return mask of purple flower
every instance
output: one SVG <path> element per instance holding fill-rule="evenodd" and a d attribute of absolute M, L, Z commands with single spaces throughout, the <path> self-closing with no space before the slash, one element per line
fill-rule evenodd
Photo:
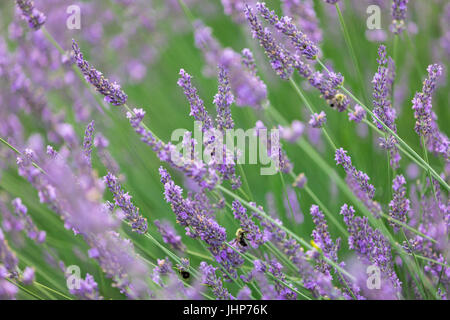
<path fill-rule="evenodd" d="M 17 275 L 18 260 L 15 254 L 11 249 L 9 246 L 2 229 L 0 227 L 0 259 L 1 263 L 0 267 L 2 269 L 4 265 L 3 273 L 4 273 L 6 269 L 6 272 L 12 275 Z"/>
<path fill-rule="evenodd" d="M 395 123 L 394 123 L 396 115 L 395 116 L 395 111 L 392 107 L 389 98 L 390 91 L 390 86 L 388 82 L 388 73 L 389 71 L 387 67 L 386 48 L 384 45 L 381 45 L 378 50 L 378 54 L 379 56 L 377 60 L 378 64 L 378 69 L 373 78 L 372 83 L 374 87 L 373 97 L 374 111 L 375 115 L 387 126 L 392 130 L 396 131 Z M 385 131 L 384 127 L 374 119 L 374 122 L 380 130 Z"/>
<path fill-rule="evenodd" d="M 246 286 L 245 286 L 238 292 L 237 296 L 237 300 L 251 300 L 251 290 Z"/>
<path fill-rule="evenodd" d="M 148 228 L 147 219 L 142 217 L 139 213 L 139 208 L 135 207 L 131 200 L 131 196 L 123 191 L 121 186 L 118 181 L 117 177 L 112 174 L 108 172 L 108 174 L 103 178 L 110 191 L 113 195 L 115 201 L 115 205 L 119 207 L 123 212 L 125 216 L 125 221 L 129 222 L 133 230 L 138 233 L 143 234 L 147 232 Z"/>
<path fill-rule="evenodd" d="M 346 109 L 350 101 L 347 96 L 338 91 L 338 87 L 342 85 L 344 79 L 341 74 L 327 71 L 324 73 L 318 71 L 314 72 L 312 68 L 307 63 L 303 62 L 298 54 L 292 54 L 280 43 L 276 42 L 271 32 L 268 28 L 264 29 L 261 23 L 253 13 L 251 8 L 247 6 L 245 11 L 248 22 L 252 31 L 253 38 L 258 39 L 261 45 L 269 58 L 272 67 L 280 78 L 286 80 L 290 78 L 296 69 L 301 76 L 307 79 L 311 85 L 320 91 L 327 102 L 332 107 L 336 107 L 340 113 Z M 280 32 L 289 38 L 300 54 L 313 61 L 318 53 L 318 49 L 308 38 L 308 37 L 297 29 L 289 17 L 284 17 L 280 19 L 273 11 L 268 10 L 264 3 L 257 3 L 257 8 L 263 18 Z"/>
<path fill-rule="evenodd" d="M 286 300 L 296 300 L 297 295 L 292 289 L 297 289 L 290 285 L 292 287 L 290 288 L 282 283 L 282 282 L 286 283 L 286 275 L 282 271 L 283 267 L 276 259 L 272 259 L 267 267 L 267 271 L 272 274 L 276 278 L 274 287 L 280 298 Z"/>
<path fill-rule="evenodd" d="M 46 232 L 38 230 L 32 219 L 27 212 L 27 208 L 22 202 L 21 198 L 15 198 L 12 202 L 14 209 L 15 214 L 20 220 L 23 224 L 29 238 L 36 241 L 37 243 L 41 244 L 45 242 L 46 236 Z"/>
<path fill-rule="evenodd" d="M 258 19 L 253 13 L 252 9 L 246 4 L 245 14 L 249 24 L 252 30 L 252 34 L 253 38 L 258 39 L 261 45 L 264 49 L 269 58 L 272 67 L 278 75 L 283 79 L 289 79 L 293 72 L 293 63 L 292 58 L 289 53 L 281 44 L 277 44 L 271 33 L 267 28 L 263 29 L 262 25 Z"/>
<path fill-rule="evenodd" d="M 320 28 L 318 19 L 316 13 L 314 9 L 314 5 L 312 0 L 282 0 L 282 7 L 284 15 L 292 17 L 295 21 L 295 23 L 298 27 L 306 33 L 313 43 L 318 43 L 322 41 L 322 31 Z"/>
<path fill-rule="evenodd" d="M 348 116 L 350 121 L 355 121 L 356 123 L 360 123 L 366 115 L 366 112 L 364 108 L 357 104 L 356 104 L 354 108 L 354 111 L 350 112 L 349 112 Z"/>
<path fill-rule="evenodd" d="M 339 112 L 344 112 L 349 104 L 349 100 L 347 96 L 343 94 L 338 91 L 338 87 L 343 84 L 344 79 L 342 75 L 338 73 L 326 71 L 324 73 L 317 71 L 308 76 L 308 80 L 310 84 L 321 92 L 323 97 L 332 108 L 336 107 Z"/>
<path fill-rule="evenodd" d="M 300 173 L 295 180 L 293 184 L 293 186 L 298 188 L 301 189 L 305 186 L 307 182 L 307 178 L 305 174 L 304 173 Z"/>
<path fill-rule="evenodd" d="M 91 156 L 93 143 L 94 125 L 94 120 L 92 120 L 88 125 L 86 128 L 85 133 L 83 144 L 83 151 L 86 158 L 86 160 L 90 165 L 91 163 Z"/>
<path fill-rule="evenodd" d="M 276 15 L 274 11 L 270 11 L 266 6 L 265 3 L 257 2 L 256 7 L 261 15 L 267 22 L 275 27 L 278 31 L 282 33 L 289 38 L 291 42 L 298 51 L 304 56 L 308 59 L 313 60 L 315 59 L 318 53 L 318 49 L 314 43 L 310 40 L 309 40 L 308 36 L 299 30 L 297 28 L 290 17 L 286 16 L 280 18 Z"/>
<path fill-rule="evenodd" d="M 388 300 L 394 300 L 398 299 L 399 289 L 395 287 L 385 273 L 379 272 L 376 266 L 355 257 L 351 257 L 348 261 L 345 262 L 348 267 L 349 272 L 354 276 L 355 280 L 347 282 L 361 294 L 356 297 L 359 299 Z"/>
<path fill-rule="evenodd" d="M 289 173 L 293 170 L 293 165 L 290 160 L 287 156 L 286 152 L 282 149 L 281 144 L 279 140 L 279 133 L 276 131 L 274 135 L 272 131 L 269 135 L 267 129 L 262 121 L 258 120 L 255 125 L 255 134 L 260 137 L 260 140 L 262 144 L 262 147 L 266 148 L 267 154 L 275 163 L 276 169 L 284 173 Z"/>
<path fill-rule="evenodd" d="M 391 217 L 404 223 L 406 223 L 407 219 L 410 209 L 410 201 L 406 197 L 406 186 L 405 188 L 406 180 L 402 175 L 398 175 L 394 178 L 392 187 L 394 192 L 393 196 L 393 200 L 389 203 L 389 214 Z M 393 226 L 394 231 L 398 233 L 400 226 L 393 221 L 390 221 L 391 226 Z"/>
<path fill-rule="evenodd" d="M 23 272 L 22 277 L 22 282 L 26 285 L 30 285 L 34 282 L 35 278 L 35 272 L 34 268 L 28 267 L 26 267 Z"/>
<path fill-rule="evenodd" d="M 419 136 L 423 136 L 426 140 L 427 146 L 433 153 L 442 155 L 447 162 L 450 156 L 450 142 L 447 136 L 439 130 L 436 121 L 436 116 L 432 109 L 432 95 L 436 88 L 436 83 L 438 79 L 442 74 L 442 68 L 439 64 L 434 64 L 427 67 L 428 75 L 423 84 L 422 92 L 416 93 L 412 101 L 413 105 L 414 115 L 416 119 L 415 130 Z"/>
<path fill-rule="evenodd" d="M 295 143 L 303 134 L 305 129 L 305 125 L 300 121 L 298 120 L 294 120 L 291 124 L 291 126 L 284 127 L 280 125 L 279 124 L 278 128 L 280 132 L 280 137 L 288 142 L 293 143 Z"/>
<path fill-rule="evenodd" d="M 35 30 L 39 30 L 44 24 L 46 20 L 46 16 L 41 12 L 34 7 L 34 2 L 30 0 L 16 0 L 17 5 L 21 11 L 23 18 L 28 21 L 29 27 Z"/>
<path fill-rule="evenodd" d="M 407 9 L 407 5 L 409 0 L 393 0 L 392 3 L 391 12 L 393 20 L 390 26 L 391 33 L 392 32 L 396 34 L 400 34 L 405 28 L 405 22 Z"/>
<path fill-rule="evenodd" d="M 79 279 L 79 286 L 74 286 L 68 291 L 73 295 L 75 295 L 78 299 L 85 300 L 101 300 L 102 298 L 99 294 L 98 289 L 98 285 L 95 280 L 93 276 L 88 273 L 87 273 L 85 277 L 85 279 Z M 69 276 L 70 274 L 66 275 Z"/>
<path fill-rule="evenodd" d="M 218 224 L 216 220 L 205 211 L 205 205 L 197 203 L 196 199 L 185 199 L 182 194 L 183 190 L 179 186 L 174 183 L 169 174 L 162 166 L 159 170 L 161 178 L 161 182 L 164 184 L 164 193 L 166 201 L 171 205 L 172 210 L 175 214 L 177 219 L 177 223 L 185 227 L 186 235 L 192 238 L 198 238 L 206 243 L 208 249 L 215 258 L 217 262 L 223 266 L 232 277 L 237 277 L 237 273 L 236 269 L 242 265 L 244 261 L 239 254 L 225 244 L 227 237 L 225 228 Z M 201 201 L 208 201 L 203 196 Z"/>
<path fill-rule="evenodd" d="M 89 256 L 96 259 L 108 278 L 112 279 L 116 287 L 130 298 L 135 299 L 148 297 L 150 293 L 146 283 L 148 276 L 148 270 L 141 258 L 136 254 L 130 240 L 122 238 L 116 231 L 119 225 L 118 221 L 111 215 L 109 210 L 100 199 L 104 188 L 103 183 L 92 173 L 92 169 L 87 165 L 83 153 L 73 149 L 71 154 L 66 150 L 53 159 L 49 159 L 35 155 L 33 151 L 26 149 L 22 156 L 18 157 L 17 162 L 19 169 L 19 174 L 27 179 L 38 191 L 41 202 L 45 203 L 64 220 L 65 227 L 72 230 L 83 238 L 89 246 Z M 38 161 L 45 174 L 33 166 L 33 161 Z"/>
<path fill-rule="evenodd" d="M 190 159 L 183 159 L 181 154 L 176 151 L 176 147 L 170 143 L 165 144 L 159 140 L 148 130 L 142 125 L 142 121 L 146 112 L 142 109 L 138 109 L 134 108 L 133 113 L 127 111 L 127 117 L 129 120 L 131 125 L 135 130 L 135 132 L 141 136 L 141 141 L 142 141 L 152 148 L 161 161 L 167 162 L 173 167 L 182 172 L 189 178 L 195 181 L 202 189 L 206 188 L 212 190 L 220 179 L 215 169 L 207 166 L 201 161 L 189 158 Z"/>
<path fill-rule="evenodd" d="M 440 45 L 444 52 L 445 56 L 449 59 L 450 59 L 450 3 L 448 3 L 445 7 L 442 16 L 441 20 L 441 24 L 442 36 L 440 40 Z"/>
<path fill-rule="evenodd" d="M 302 247 L 295 239 L 289 238 L 285 231 L 280 228 L 281 221 L 277 220 L 278 225 L 266 219 L 257 212 L 253 212 L 252 215 L 260 221 L 261 225 L 264 229 L 263 231 L 270 242 L 280 249 L 298 269 L 299 276 L 302 280 L 303 286 L 312 292 L 315 297 L 323 297 L 336 298 L 341 295 L 334 287 L 331 282 L 332 278 L 315 269 L 311 263 L 309 262 L 310 258 L 306 256 Z M 255 270 L 266 272 L 266 268 L 264 264 L 259 263 L 258 267 L 255 263 Z M 255 208 L 257 204 L 251 203 Z M 261 206 L 259 210 L 263 210 Z"/>
<path fill-rule="evenodd" d="M 346 151 L 342 148 L 338 148 L 335 153 L 335 160 L 337 165 L 341 165 L 344 169 L 347 174 L 346 181 L 352 191 L 366 206 L 374 215 L 376 217 L 380 217 L 381 207 L 373 198 L 375 193 L 375 189 L 373 185 L 369 183 L 370 178 L 363 172 L 356 169 L 352 164 L 350 156 L 348 156 Z"/>
<path fill-rule="evenodd" d="M 299 201 L 297 197 L 297 194 L 295 190 L 288 186 L 286 188 L 287 197 L 283 197 L 283 202 L 286 212 L 288 212 L 288 217 L 297 224 L 300 224 L 304 222 L 304 216 L 301 209 Z"/>
<path fill-rule="evenodd" d="M 136 253 L 132 242 L 128 239 L 122 238 L 119 233 L 112 231 L 88 236 L 85 241 L 91 246 L 90 253 L 95 253 L 90 256 L 97 260 L 100 266 L 108 278 L 112 279 L 114 283 L 113 286 L 117 288 L 130 299 L 148 299 L 151 293 L 148 287 L 147 280 L 150 275 L 147 266 L 144 262 Z M 80 294 L 91 294 L 96 295 L 96 289 L 90 277 L 86 277 L 85 284 L 88 286 L 86 292 L 80 292 Z M 93 292 L 88 290 L 92 288 Z"/>
<path fill-rule="evenodd" d="M 238 220 L 240 224 L 242 233 L 242 241 L 237 241 L 237 247 L 244 251 L 248 250 L 247 241 L 250 243 L 253 248 L 257 248 L 261 245 L 265 243 L 267 240 L 264 235 L 256 224 L 252 221 L 251 217 L 247 214 L 247 210 L 241 205 L 239 201 L 235 200 L 232 204 L 232 207 L 234 218 Z"/>
<path fill-rule="evenodd" d="M 309 124 L 314 128 L 320 128 L 325 124 L 327 119 L 324 111 L 321 111 L 320 114 L 315 113 L 311 115 L 311 119 L 309 120 Z"/>
<path fill-rule="evenodd" d="M 194 120 L 201 121 L 203 125 L 202 130 L 205 131 L 213 128 L 213 122 L 207 111 L 204 106 L 203 100 L 198 96 L 197 89 L 192 85 L 191 80 L 191 76 L 182 69 L 181 69 L 179 73 L 181 77 L 179 79 L 177 83 L 184 91 L 184 93 L 189 102 L 191 110 L 190 115 L 194 117 Z"/>
<path fill-rule="evenodd" d="M 199 268 L 202 275 L 202 283 L 210 287 L 212 291 L 218 300 L 233 300 L 234 298 L 223 285 L 223 283 L 221 279 L 217 277 L 215 273 L 217 269 L 210 265 L 205 262 L 201 262 Z"/>
<path fill-rule="evenodd" d="M 312 236 L 316 245 L 319 247 L 325 256 L 332 261 L 337 262 L 338 258 L 337 254 L 340 247 L 340 239 L 338 238 L 335 243 L 334 243 L 328 230 L 328 226 L 323 213 L 322 213 L 317 205 L 312 205 L 310 209 L 310 213 L 312 217 L 314 223 L 316 227 L 312 232 Z M 331 267 L 322 260 L 319 264 L 319 268 L 324 274 L 330 275 Z"/>
<path fill-rule="evenodd" d="M 186 250 L 186 246 L 182 243 L 181 236 L 178 235 L 176 231 L 170 223 L 170 222 L 166 221 L 160 222 L 159 220 L 155 220 L 154 223 L 162 237 L 164 242 L 168 244 L 173 248 L 176 250 L 183 252 Z"/>
<path fill-rule="evenodd" d="M 223 48 L 220 44 L 212 35 L 211 28 L 204 26 L 201 21 L 194 22 L 195 32 L 195 44 L 202 52 L 207 65 L 204 70 L 207 75 L 214 75 L 218 64 L 227 70 L 231 89 L 236 99 L 236 105 L 241 107 L 248 106 L 252 107 L 256 109 L 261 109 L 263 104 L 267 98 L 267 89 L 265 83 L 261 80 L 257 74 L 257 70 L 253 55 L 249 49 L 242 49 L 241 55 L 230 48 Z"/>
<path fill-rule="evenodd" d="M 216 126 L 219 130 L 224 131 L 228 129 L 232 129 L 234 127 L 234 123 L 231 114 L 231 105 L 234 101 L 234 97 L 232 93 L 229 84 L 228 75 L 227 70 L 220 66 L 219 79 L 219 87 L 218 92 L 215 96 L 213 101 L 217 108 Z"/>
<path fill-rule="evenodd" d="M 379 56 L 377 60 L 378 64 L 378 69 L 373 78 L 372 83 L 374 87 L 373 98 L 374 109 L 373 112 L 381 122 L 393 131 L 397 131 L 395 123 L 396 113 L 394 107 L 393 109 L 389 97 L 391 91 L 393 82 L 392 67 L 388 68 L 388 60 L 386 57 L 386 46 L 380 45 L 378 52 Z M 392 167 L 396 169 L 398 168 L 398 164 L 401 158 L 397 146 L 396 148 L 397 141 L 392 135 L 388 134 L 385 138 L 379 138 L 381 147 L 388 150 L 390 153 L 390 163 Z M 386 132 L 388 131 L 373 117 L 373 122 L 375 123 L 379 130 Z"/>
<path fill-rule="evenodd" d="M 84 59 L 83 55 L 80 50 L 78 45 L 74 39 L 72 47 L 74 53 L 74 57 L 77 65 L 85 77 L 85 79 L 95 87 L 98 92 L 105 96 L 104 100 L 109 103 L 115 106 L 120 106 L 126 103 L 127 99 L 127 95 L 122 91 L 120 85 L 115 82 L 111 83 L 108 79 L 105 78 L 101 72 L 90 66 L 88 62 Z"/>
<path fill-rule="evenodd" d="M 376 265 L 391 281 L 394 287 L 400 290 L 401 284 L 394 270 L 390 242 L 383 236 L 379 230 L 374 230 L 369 226 L 367 217 L 359 217 L 355 216 L 353 207 L 345 204 L 341 207 L 340 214 L 344 216 L 344 221 L 347 226 L 349 234 L 348 240 L 349 248 L 355 250 L 364 263 L 371 263 Z"/>
<path fill-rule="evenodd" d="M 16 294 L 18 293 L 18 287 L 16 286 L 12 283 L 5 279 L 8 277 L 8 272 L 5 267 L 1 264 L 0 265 L 0 299 L 3 300 L 12 300 L 16 298 Z"/>
<path fill-rule="evenodd" d="M 332 5 L 337 3 L 338 2 L 340 1 L 338 0 L 325 0 L 326 3 L 331 4 L 332 4 Z"/>
<path fill-rule="evenodd" d="M 153 281 L 161 286 L 164 286 L 161 277 L 169 274 L 173 272 L 172 269 L 172 264 L 168 258 L 167 257 L 164 259 L 157 259 L 157 264 L 155 268 L 153 269 L 152 278 Z"/>
<path fill-rule="evenodd" d="M 227 15 L 231 16 L 234 21 L 238 23 L 244 23 L 245 21 L 245 17 L 244 13 L 245 7 L 248 4 L 253 5 L 255 4 L 257 0 L 221 0 L 222 4 L 224 8 L 224 13 Z"/>

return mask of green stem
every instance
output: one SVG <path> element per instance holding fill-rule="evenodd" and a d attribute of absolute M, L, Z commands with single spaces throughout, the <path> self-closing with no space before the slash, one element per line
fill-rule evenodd
<path fill-rule="evenodd" d="M 43 288 L 48 291 L 52 292 L 68 300 L 73 300 L 72 298 L 56 290 L 46 286 L 40 283 L 35 281 L 34 283 L 35 285 Z"/>
<path fill-rule="evenodd" d="M 22 153 L 16 148 L 7 142 L 7 141 L 0 137 L 0 142 L 4 144 L 18 155 L 22 155 Z M 45 174 L 45 171 L 39 166 L 36 163 L 32 162 L 32 165 L 43 173 Z"/>
<path fill-rule="evenodd" d="M 8 278 L 6 278 L 6 280 L 14 285 L 31 296 L 37 299 L 38 300 L 45 300 L 39 296 L 26 288 L 23 286 L 12 280 Z"/>
<path fill-rule="evenodd" d="M 194 16 L 188 7 L 184 2 L 183 0 L 178 0 L 178 2 L 184 13 L 190 22 L 193 23 L 195 21 L 195 17 Z"/>
<path fill-rule="evenodd" d="M 282 193 L 283 193 L 286 200 L 287 201 L 291 216 L 291 219 L 287 219 L 288 221 L 292 219 L 294 219 L 294 213 L 288 193 L 286 186 L 285 181 L 283 177 L 283 173 L 280 171 L 279 170 L 279 174 L 282 185 Z"/>
<path fill-rule="evenodd" d="M 344 38 L 350 52 L 353 65 L 357 74 L 358 80 L 361 85 L 363 93 L 364 96 L 366 101 L 368 101 L 367 94 L 364 84 L 365 82 L 362 76 L 362 75 L 361 71 L 359 67 L 359 63 L 354 48 L 352 44 L 351 38 L 346 25 L 345 20 L 340 9 L 339 3 L 336 3 L 335 5 L 339 18 L 341 29 L 344 35 Z"/>
<path fill-rule="evenodd" d="M 268 272 L 264 272 L 273 278 L 274 280 L 279 282 L 289 289 L 308 300 L 311 300 L 311 298 L 307 296 L 293 287 L 284 281 L 281 280 L 275 277 L 272 273 Z M 226 245 L 243 257 L 246 260 L 252 264 L 254 260 L 257 260 L 257 258 L 247 253 L 242 253 L 228 243 L 226 243 Z"/>
<path fill-rule="evenodd" d="M 247 193 L 244 193 L 247 199 L 249 200 L 253 200 L 254 198 L 254 197 L 250 188 L 247 177 L 243 168 L 241 164 L 237 164 L 238 167 L 241 175 L 243 179 L 243 183 L 245 188 L 247 191 Z"/>
<path fill-rule="evenodd" d="M 347 94 L 357 103 L 361 105 L 366 111 L 369 114 L 378 122 L 380 123 L 387 132 L 396 138 L 397 142 L 403 146 L 407 151 L 413 155 L 416 163 L 420 163 L 427 168 L 438 181 L 448 190 L 450 190 L 449 185 L 444 181 L 442 177 L 440 177 L 432 167 L 415 152 L 412 148 L 391 129 L 382 121 L 366 106 L 348 90 L 344 86 L 339 87 Z"/>
<path fill-rule="evenodd" d="M 304 188 L 305 190 L 308 194 L 313 200 L 324 212 L 328 219 L 330 219 L 333 223 L 344 236 L 348 237 L 349 235 L 348 231 L 341 225 L 334 216 L 322 202 L 308 186 L 306 185 Z"/>
<path fill-rule="evenodd" d="M 217 188 L 226 194 L 234 198 L 239 201 L 248 208 L 253 211 L 256 212 L 269 221 L 284 231 L 304 246 L 309 249 L 313 249 L 313 247 L 306 241 L 291 231 L 269 216 L 264 212 L 258 208 L 252 205 L 237 195 L 220 185 L 218 185 Z M 322 259 L 323 259 L 328 263 L 334 267 L 339 270 L 348 277 L 354 280 L 355 278 L 345 270 L 333 261 L 322 255 Z"/>
<path fill-rule="evenodd" d="M 426 168 L 431 171 L 432 175 L 449 191 L 450 187 L 441 176 L 437 174 L 435 170 L 422 159 L 412 148 L 381 120 L 363 103 L 352 93 L 348 90 L 342 85 L 339 87 L 356 102 L 364 108 L 368 114 L 372 116 L 375 120 L 381 124 L 385 130 L 395 137 L 399 146 L 403 146 L 412 156 L 412 160 L 421 166 Z M 316 60 L 325 70 L 329 70 L 327 68 L 319 58 L 316 58 Z M 399 150 L 404 151 L 404 149 L 399 147 Z"/>
<path fill-rule="evenodd" d="M 431 177 L 431 173 L 428 169 L 428 173 L 431 187 L 436 204 L 436 205 L 439 211 L 439 202 L 437 198 L 436 192 L 432 176 Z M 429 164 L 428 154 L 426 144 L 424 135 L 422 134 L 421 138 L 421 142 L 423 150 L 425 161 Z"/>
<path fill-rule="evenodd" d="M 316 113 L 315 112 L 314 108 L 312 106 L 301 90 L 292 78 L 289 79 L 291 85 L 299 96 L 300 98 L 305 104 L 311 113 L 312 114 Z M 325 136 L 332 149 L 335 150 L 337 149 L 335 144 L 328 133 L 324 125 L 321 129 Z"/>

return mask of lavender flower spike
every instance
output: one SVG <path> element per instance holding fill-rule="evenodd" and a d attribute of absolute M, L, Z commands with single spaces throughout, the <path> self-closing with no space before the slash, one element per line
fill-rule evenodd
<path fill-rule="evenodd" d="M 102 298 L 99 294 L 98 289 L 98 285 L 95 280 L 93 276 L 88 273 L 87 272 L 85 279 L 80 279 L 80 285 L 77 287 L 76 285 L 74 288 L 70 289 L 70 293 L 78 298 L 82 300 L 101 300 Z"/>
<path fill-rule="evenodd" d="M 135 207 L 131 200 L 131 196 L 123 191 L 120 184 L 118 183 L 118 179 L 112 174 L 108 172 L 108 174 L 104 178 L 106 184 L 113 195 L 115 201 L 115 205 L 122 209 L 125 216 L 125 220 L 131 223 L 133 231 L 143 234 L 147 232 L 148 227 L 147 223 L 147 219 L 142 217 L 139 213 L 139 208 Z"/>
<path fill-rule="evenodd" d="M 76 41 L 72 40 L 73 42 L 72 47 L 76 63 L 88 82 L 92 84 L 101 94 L 105 96 L 104 100 L 109 103 L 115 106 L 120 106 L 126 103 L 128 97 L 121 89 L 120 85 L 115 82 L 111 83 L 108 79 L 105 78 L 101 72 L 90 66 L 88 62 L 84 59 L 82 54 Z"/>
<path fill-rule="evenodd" d="M 416 119 L 415 130 L 419 136 L 423 136 L 426 140 L 428 148 L 435 154 L 441 154 L 448 163 L 450 160 L 450 142 L 447 136 L 439 130 L 437 122 L 436 123 L 437 116 L 432 110 L 432 95 L 436 88 L 437 79 L 442 75 L 443 69 L 439 64 L 428 65 L 427 72 L 428 70 L 428 75 L 423 84 L 422 92 L 416 93 L 412 101 L 413 105 L 414 115 Z"/>
<path fill-rule="evenodd" d="M 405 22 L 408 0 L 393 0 L 391 10 L 393 20 L 390 27 L 391 32 L 395 33 L 396 34 L 400 34 L 405 28 Z"/>
<path fill-rule="evenodd" d="M 46 232 L 38 230 L 31 217 L 27 214 L 28 209 L 22 202 L 21 198 L 16 198 L 11 202 L 14 208 L 14 212 L 19 218 L 23 224 L 29 238 L 36 241 L 39 245 L 45 242 L 46 236 Z"/>
<path fill-rule="evenodd" d="M 313 219 L 313 221 L 316 227 L 312 232 L 312 236 L 316 245 L 321 249 L 324 255 L 332 261 L 337 262 L 338 258 L 337 256 L 340 245 L 340 238 L 337 239 L 336 243 L 334 243 L 328 230 L 328 226 L 323 213 L 322 213 L 317 205 L 312 205 L 310 209 L 310 213 Z M 330 276 L 331 267 L 323 261 L 319 261 L 319 269 L 326 274 Z"/>
<path fill-rule="evenodd" d="M 91 164 L 91 155 L 93 143 L 94 124 L 94 120 L 92 120 L 88 125 L 86 128 L 85 133 L 83 144 L 83 152 L 85 157 L 88 164 Z"/>
<path fill-rule="evenodd" d="M 390 71 L 388 65 L 388 60 L 386 57 L 386 48 L 383 44 L 379 46 L 378 53 L 379 56 L 377 60 L 378 64 L 378 68 L 373 78 L 372 83 L 374 88 L 373 95 L 374 113 L 388 128 L 397 133 L 397 129 L 395 124 L 396 114 L 395 110 L 392 106 L 389 97 L 393 80 L 390 75 Z M 387 136 L 379 139 L 381 148 L 388 150 L 390 154 L 390 164 L 394 169 L 398 169 L 398 164 L 401 158 L 397 146 L 396 147 L 397 142 L 395 138 L 388 134 Z M 374 118 L 373 121 L 375 123 L 379 130 L 387 132 L 379 121 Z"/>
<path fill-rule="evenodd" d="M 213 124 L 212 120 L 204 106 L 203 100 L 198 96 L 197 89 L 192 85 L 191 80 L 191 76 L 182 68 L 179 73 L 181 77 L 179 79 L 177 83 L 184 91 L 184 93 L 188 100 L 191 108 L 190 115 L 194 117 L 194 119 L 202 122 L 204 131 L 208 130 L 213 128 Z"/>
<path fill-rule="evenodd" d="M 239 220 L 242 230 L 244 233 L 245 240 L 249 242 L 253 248 L 257 248 L 261 245 L 265 243 L 267 240 L 263 233 L 256 224 L 252 221 L 251 217 L 247 214 L 247 210 L 243 207 L 239 201 L 235 200 L 232 204 L 233 215 L 235 219 Z M 244 241 L 238 245 L 241 248 L 246 246 Z"/>
<path fill-rule="evenodd" d="M 271 33 L 267 28 L 263 29 L 262 25 L 258 19 L 253 13 L 252 9 L 247 5 L 245 11 L 246 17 L 250 26 L 252 30 L 252 34 L 253 38 L 258 39 L 261 45 L 264 49 L 270 61 L 272 67 L 279 76 L 283 79 L 289 79 L 293 72 L 293 67 L 294 63 L 292 58 L 285 48 L 280 45 L 276 43 Z"/>
<path fill-rule="evenodd" d="M 360 123 L 366 115 L 366 112 L 364 108 L 357 104 L 356 104 L 354 108 L 353 112 L 349 112 L 348 116 L 350 121 L 355 121 L 356 123 Z"/>
<path fill-rule="evenodd" d="M 316 57 L 319 51 L 315 44 L 308 38 L 308 36 L 299 30 L 297 28 L 290 17 L 285 16 L 280 18 L 276 15 L 274 11 L 270 11 L 264 3 L 257 2 L 256 7 L 261 15 L 266 21 L 272 25 L 280 32 L 287 36 L 298 51 L 305 57 L 310 60 L 314 60 Z"/>
<path fill-rule="evenodd" d="M 217 268 L 215 268 L 205 262 L 201 262 L 200 266 L 199 268 L 202 274 L 202 283 L 210 287 L 217 299 L 222 300 L 229 300 L 234 298 L 223 285 L 222 280 L 218 278 L 215 274 Z"/>
<path fill-rule="evenodd" d="M 1 263 L 0 266 L 4 266 L 4 267 L 8 273 L 12 275 L 16 275 L 17 273 L 18 262 L 19 262 L 14 252 L 13 252 L 9 246 L 8 242 L 6 239 L 2 229 L 0 227 L 0 259 Z"/>
<path fill-rule="evenodd" d="M 321 111 L 320 114 L 315 113 L 311 115 L 311 120 L 310 118 L 309 124 L 314 128 L 320 128 L 325 124 L 327 119 L 324 111 Z"/>
<path fill-rule="evenodd" d="M 234 100 L 234 96 L 231 92 L 231 89 L 229 83 L 228 72 L 222 67 L 218 67 L 220 68 L 219 75 L 219 88 L 217 93 L 214 98 L 214 103 L 217 107 L 217 119 L 216 117 L 217 128 L 220 130 L 232 129 L 234 127 L 234 123 L 231 114 L 231 109 L 230 107 Z"/>
<path fill-rule="evenodd" d="M 381 208 L 380 204 L 372 199 L 375 193 L 375 189 L 373 185 L 369 183 L 370 178 L 363 172 L 356 169 L 352 164 L 350 156 L 348 156 L 346 151 L 342 148 L 336 150 L 335 156 L 335 160 L 337 165 L 342 165 L 347 174 L 346 181 L 352 191 L 378 219 L 379 215 L 380 217 Z"/>
<path fill-rule="evenodd" d="M 393 196 L 393 200 L 389 204 L 390 209 L 388 214 L 393 218 L 402 222 L 405 223 L 408 215 L 410 211 L 410 200 L 406 198 L 406 187 L 404 186 L 406 182 L 405 178 L 401 175 L 397 175 L 393 181 L 393 189 L 394 193 Z M 395 232 L 399 232 L 400 226 L 396 223 L 390 220 L 390 224 L 392 225 Z"/>
<path fill-rule="evenodd" d="M 345 204 L 341 207 L 340 214 L 344 216 L 344 221 L 348 228 L 348 231 L 350 235 L 348 239 L 349 248 L 355 250 L 360 258 L 366 263 L 370 263 L 374 264 L 380 268 L 381 272 L 388 276 L 395 288 L 399 289 L 401 288 L 401 284 L 394 270 L 393 261 L 390 243 L 381 233 L 378 229 L 372 229 L 369 225 L 367 217 L 359 217 L 355 216 L 355 212 L 352 206 Z"/>
<path fill-rule="evenodd" d="M 46 16 L 41 12 L 34 7 L 34 2 L 30 0 L 16 0 L 16 5 L 20 8 L 23 18 L 28 21 L 29 27 L 35 30 L 39 30 L 44 24 L 46 20 Z"/>
<path fill-rule="evenodd" d="M 391 107 L 391 103 L 389 99 L 389 94 L 388 73 L 389 71 L 387 67 L 386 48 L 384 45 L 380 45 L 378 52 L 379 56 L 377 60 L 378 64 L 378 69 L 373 78 L 372 82 L 374 89 L 373 96 L 374 112 L 377 117 L 388 127 L 395 132 L 396 130 L 395 123 L 394 123 L 396 115 L 395 110 Z M 384 127 L 374 119 L 374 122 L 380 130 L 385 131 Z"/>
<path fill-rule="evenodd" d="M 284 15 L 292 17 L 296 25 L 307 34 L 310 39 L 315 43 L 321 42 L 323 37 L 322 35 L 322 31 L 319 25 L 319 21 L 315 11 L 314 6 L 313 0 L 282 0 L 282 9 Z"/>
<path fill-rule="evenodd" d="M 181 236 L 177 234 L 175 229 L 173 227 L 168 221 L 164 221 L 160 222 L 159 220 L 155 220 L 154 223 L 162 237 L 164 242 L 168 244 L 173 248 L 179 251 L 183 252 L 186 250 L 186 246 L 182 243 Z"/>

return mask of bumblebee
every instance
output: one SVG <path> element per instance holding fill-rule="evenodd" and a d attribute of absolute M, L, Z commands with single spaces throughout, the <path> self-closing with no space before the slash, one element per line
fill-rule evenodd
<path fill-rule="evenodd" d="M 190 272 L 189 272 L 183 267 L 177 265 L 176 269 L 177 269 L 182 278 L 186 280 L 190 278 Z"/>
<path fill-rule="evenodd" d="M 245 240 L 245 231 L 241 228 L 239 228 L 236 232 L 236 240 L 241 246 L 246 247 L 247 247 L 247 244 Z"/>
<path fill-rule="evenodd" d="M 338 105 L 341 105 L 343 101 L 344 101 L 346 96 L 345 95 L 341 93 L 337 93 L 333 98 L 329 100 L 329 106 L 333 108 Z"/>
<path fill-rule="evenodd" d="M 188 271 L 184 270 L 180 270 L 180 273 L 183 279 L 189 279 L 190 277 L 190 273 Z"/>

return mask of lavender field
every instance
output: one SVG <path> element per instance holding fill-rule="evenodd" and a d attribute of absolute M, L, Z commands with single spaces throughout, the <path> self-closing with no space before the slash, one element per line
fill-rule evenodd
<path fill-rule="evenodd" d="M 445 0 L 226 0 L 9 0 L 0 2 L 0 300 L 448 300 L 450 287 L 450 160 L 449 119 L 450 3 Z"/>

